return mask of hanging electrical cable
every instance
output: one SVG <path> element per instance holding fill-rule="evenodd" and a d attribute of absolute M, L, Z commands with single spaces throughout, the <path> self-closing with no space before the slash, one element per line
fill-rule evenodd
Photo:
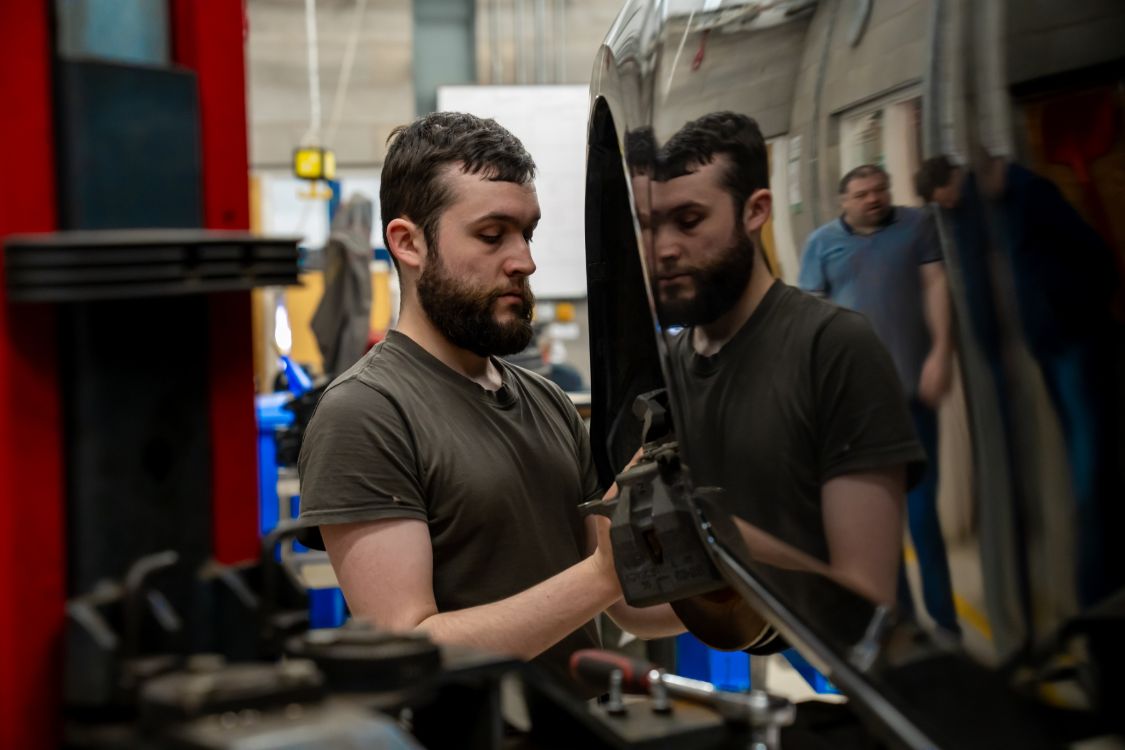
<path fill-rule="evenodd" d="M 310 124 L 301 140 L 302 146 L 316 145 L 320 135 L 321 119 L 321 109 L 319 79 L 319 69 L 316 8 L 316 0 L 305 0 L 305 12 L 310 111 Z"/>
<path fill-rule="evenodd" d="M 364 16 L 368 0 L 357 0 L 348 38 L 346 44 L 333 102 L 332 112 L 324 141 L 327 144 L 332 144 L 339 126 L 343 118 L 346 96 L 355 59 Z"/>

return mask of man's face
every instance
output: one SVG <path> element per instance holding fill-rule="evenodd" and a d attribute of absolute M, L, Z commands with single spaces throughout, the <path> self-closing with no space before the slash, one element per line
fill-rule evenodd
<path fill-rule="evenodd" d="M 530 254 L 531 237 L 541 213 L 534 186 L 494 181 L 463 173 L 459 169 L 450 169 L 443 178 L 453 198 L 440 217 L 433 245 L 429 249 L 417 286 L 419 301 L 431 321 L 453 344 L 481 356 L 513 354 L 526 348 L 532 336 L 531 319 L 534 301 L 527 278 L 536 270 Z"/>
<path fill-rule="evenodd" d="M 641 225 L 645 232 L 652 287 L 662 325 L 695 325 L 711 323 L 732 308 L 747 287 L 753 271 L 754 245 L 742 228 L 741 216 L 736 214 L 733 200 L 721 182 L 727 164 L 727 157 L 719 157 L 689 174 L 662 182 L 641 178 L 634 179 L 634 192 L 649 191 L 649 203 L 638 199 Z"/>
<path fill-rule="evenodd" d="M 862 229 L 874 228 L 883 222 L 891 208 L 891 198 L 889 182 L 886 176 L 879 174 L 863 177 L 856 177 L 849 181 L 842 199 L 842 206 L 845 219 L 850 226 Z"/>
<path fill-rule="evenodd" d="M 962 177 L 962 171 L 959 169 L 954 169 L 951 174 L 949 182 L 945 185 L 935 188 L 932 196 L 932 200 L 944 209 L 952 209 L 956 207 L 960 201 L 960 188 Z"/>

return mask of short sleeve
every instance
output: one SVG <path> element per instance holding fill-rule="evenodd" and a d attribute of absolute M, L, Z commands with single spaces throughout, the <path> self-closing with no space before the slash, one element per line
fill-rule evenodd
<path fill-rule="evenodd" d="M 938 219 L 933 210 L 925 210 L 925 214 L 918 225 L 915 244 L 919 265 L 943 261 L 944 257 L 940 241 L 937 223 Z"/>
<path fill-rule="evenodd" d="M 799 272 L 797 286 L 804 291 L 820 294 L 824 294 L 828 292 L 826 279 L 820 257 L 819 247 L 816 241 L 815 233 L 807 242 L 801 258 L 801 266 Z"/>
<path fill-rule="evenodd" d="M 580 473 L 582 493 L 581 502 L 600 498 L 604 493 L 604 488 L 601 487 L 594 461 L 589 433 L 570 397 L 562 389 L 552 382 L 542 379 L 541 381 L 550 392 L 568 421 L 571 433 L 574 439 L 575 455 Z M 625 467 L 615 467 L 616 472 Z"/>
<path fill-rule="evenodd" d="M 819 464 L 822 484 L 835 477 L 857 472 L 906 465 L 909 486 L 913 486 L 925 466 L 925 454 L 918 441 L 893 361 L 863 316 L 840 308 L 819 333 L 815 342 L 813 385 L 816 399 Z"/>
<path fill-rule="evenodd" d="M 587 430 L 576 410 L 572 408 L 576 446 L 583 491 L 583 502 L 599 498 L 605 493 L 600 485 L 593 457 L 590 438 Z M 621 466 L 618 471 L 625 467 Z"/>
<path fill-rule="evenodd" d="M 301 486 L 299 524 L 307 529 L 299 538 L 310 546 L 322 548 L 318 527 L 322 525 L 394 518 L 427 519 L 427 508 L 419 477 L 417 457 L 411 434 L 400 413 L 385 395 L 352 379 L 336 385 L 324 394 L 306 431 L 300 452 L 299 465 Z"/>

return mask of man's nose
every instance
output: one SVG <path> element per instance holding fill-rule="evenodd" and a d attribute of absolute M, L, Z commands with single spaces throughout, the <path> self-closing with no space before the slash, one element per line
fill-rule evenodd
<path fill-rule="evenodd" d="M 653 231 L 652 241 L 655 250 L 654 254 L 656 261 L 665 263 L 677 260 L 682 254 L 682 248 L 681 244 L 672 232 L 658 228 Z"/>
<path fill-rule="evenodd" d="M 506 260 L 504 268 L 506 275 L 513 277 L 523 277 L 530 276 L 536 269 L 536 265 L 531 255 L 530 242 L 524 238 L 518 244 L 518 248 L 514 249 L 510 257 Z"/>

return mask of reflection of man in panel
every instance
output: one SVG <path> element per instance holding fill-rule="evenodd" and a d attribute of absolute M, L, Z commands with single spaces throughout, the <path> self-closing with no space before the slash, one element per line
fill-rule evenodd
<path fill-rule="evenodd" d="M 908 469 L 918 469 L 924 457 L 916 442 L 891 359 L 863 317 L 801 292 L 772 277 L 764 261 L 761 233 L 771 211 L 766 146 L 756 122 L 742 115 L 726 112 L 707 115 L 688 124 L 646 159 L 642 139 L 634 139 L 629 150 L 635 193 L 651 198 L 639 201 L 654 295 L 663 326 L 688 326 L 670 341 L 673 386 L 687 422 L 677 428 L 688 447 L 693 479 L 698 486 L 722 485 L 731 511 L 792 547 L 827 564 L 829 574 L 880 603 L 894 602 L 901 549 L 902 508 Z M 756 550 L 754 556 L 786 568 L 783 550 L 773 562 Z"/>
<path fill-rule="evenodd" d="M 953 602 L 948 562 L 937 513 L 937 422 L 935 409 L 949 388 L 952 350 L 948 293 L 942 257 L 931 215 L 920 209 L 891 205 L 889 176 L 880 166 L 864 165 L 847 172 L 840 184 L 842 215 L 811 233 L 804 250 L 798 283 L 801 288 L 825 296 L 841 306 L 863 313 L 891 354 L 908 401 L 916 429 L 930 461 L 927 470 L 907 500 L 909 524 L 921 574 L 924 600 L 929 614 L 942 628 L 959 633 Z M 909 591 L 903 580 L 902 603 L 909 606 Z"/>
<path fill-rule="evenodd" d="M 925 160 L 915 179 L 918 195 L 946 210 L 961 265 L 968 324 L 984 352 L 998 388 L 1003 384 L 996 302 L 991 284 L 990 247 L 1005 258 L 1025 343 L 1037 364 L 1058 415 L 1066 444 L 1069 472 L 1076 510 L 1079 596 L 1083 605 L 1091 605 L 1125 585 L 1125 557 L 1116 538 L 1123 514 L 1116 403 L 1121 383 L 1116 351 L 1122 338 L 1111 313 L 1118 282 L 1111 249 L 1050 181 L 1019 165 L 987 156 L 980 172 L 968 173 L 942 155 Z M 991 200 L 991 216 L 1001 231 L 989 234 L 984 198 Z"/>

